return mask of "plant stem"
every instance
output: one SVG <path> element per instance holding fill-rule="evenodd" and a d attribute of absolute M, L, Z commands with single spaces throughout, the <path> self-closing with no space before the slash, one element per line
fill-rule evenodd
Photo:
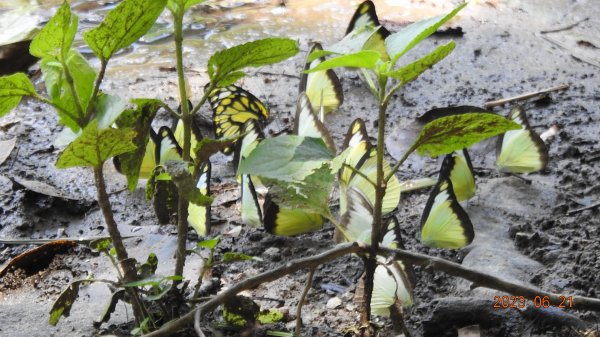
<path fill-rule="evenodd" d="M 238 283 L 208 300 L 178 319 L 164 324 L 160 329 L 141 337 L 164 337 L 173 336 L 178 331 L 193 323 L 195 318 L 197 322 L 201 316 L 241 292 L 275 280 L 305 268 L 315 267 L 349 254 L 364 254 L 372 249 L 368 246 L 360 246 L 355 243 L 346 243 L 314 256 L 289 261 L 277 268 L 267 271 Z M 472 287 L 485 287 L 518 296 L 523 296 L 531 301 L 537 296 L 548 296 L 552 305 L 557 306 L 561 303 L 561 298 L 569 297 L 568 293 L 561 295 L 549 292 L 530 286 L 526 286 L 516 282 L 506 280 L 478 271 L 466 268 L 459 264 L 436 257 L 404 250 L 382 247 L 379 253 L 383 256 L 391 257 L 415 265 L 429 266 L 434 270 L 474 282 Z M 577 296 L 572 296 L 572 305 L 571 309 L 600 311 L 600 299 Z"/>
<path fill-rule="evenodd" d="M 99 92 L 99 88 L 103 79 L 104 78 L 108 62 L 109 61 L 102 58 L 100 59 L 101 63 L 100 70 L 96 78 L 92 95 L 90 100 L 90 104 L 88 105 L 87 110 L 85 113 L 85 117 L 89 117 L 90 113 L 92 109 L 92 105 L 97 103 L 97 97 Z"/>
<path fill-rule="evenodd" d="M 304 290 L 300 298 L 297 306 L 295 335 L 299 337 L 301 333 L 302 321 L 302 307 L 309 291 L 311 287 L 316 267 L 311 267 L 308 274 Z"/>
<path fill-rule="evenodd" d="M 65 78 L 74 100 L 77 111 L 79 116 L 76 120 L 80 126 L 87 124 L 87 121 L 82 123 L 82 119 L 85 119 L 84 111 L 75 86 L 73 78 L 67 66 L 66 62 L 62 61 L 62 65 L 64 70 Z"/>
<path fill-rule="evenodd" d="M 122 240 L 122 237 L 115 221 L 108 195 L 106 191 L 106 186 L 103 174 L 103 167 L 102 164 L 94 168 L 95 185 L 96 185 L 98 201 L 104 217 L 113 246 L 115 249 L 118 261 L 120 265 L 124 276 L 123 283 L 135 282 L 137 278 L 137 272 L 135 266 L 135 260 L 128 257 L 128 254 Z M 134 314 L 138 325 L 146 317 L 142 304 L 136 289 L 132 287 L 125 288 L 131 297 Z"/>
<path fill-rule="evenodd" d="M 183 35 L 182 31 L 184 11 L 182 7 L 179 7 L 178 11 L 174 13 L 175 29 L 176 63 L 181 111 L 181 118 L 183 125 L 183 134 L 184 138 L 183 149 L 183 160 L 190 162 L 191 133 L 191 116 L 187 102 L 186 80 L 184 76 L 182 48 L 183 42 Z M 186 257 L 187 229 L 188 229 L 187 218 L 188 201 L 181 197 L 178 199 L 177 216 L 177 229 L 178 235 L 177 242 L 176 261 L 174 275 L 178 276 L 182 276 Z M 176 286 L 182 281 L 174 280 L 172 285 Z"/>

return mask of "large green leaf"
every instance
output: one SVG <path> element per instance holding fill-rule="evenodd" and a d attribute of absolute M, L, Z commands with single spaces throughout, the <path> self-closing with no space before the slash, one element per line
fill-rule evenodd
<path fill-rule="evenodd" d="M 501 116 L 489 113 L 466 113 L 438 118 L 426 124 L 423 128 L 413 146 L 419 153 L 434 157 L 450 153 L 454 151 L 466 148 L 484 139 L 501 134 L 507 131 L 512 130 L 521 129 L 520 125 Z"/>
<path fill-rule="evenodd" d="M 385 42 L 388 53 L 392 58 L 392 64 L 395 64 L 398 59 L 420 42 L 432 34 L 442 25 L 453 17 L 468 4 L 465 2 L 446 15 L 442 15 L 416 22 L 387 37 Z"/>
<path fill-rule="evenodd" d="M 12 75 L 0 77 L 0 117 L 6 114 L 18 105 L 23 96 L 36 96 L 35 88 L 27 76 L 22 73 L 17 73 Z"/>
<path fill-rule="evenodd" d="M 56 111 L 60 119 L 60 123 L 66 125 L 74 134 L 80 131 L 78 120 L 80 117 L 71 91 L 68 87 L 64 75 L 64 68 L 60 62 L 51 58 L 46 58 L 41 61 L 40 66 L 44 79 L 47 92 L 52 104 L 57 107 Z"/>
<path fill-rule="evenodd" d="M 325 70 L 334 68 L 339 67 L 348 67 L 359 68 L 374 69 L 377 63 L 380 58 L 380 54 L 378 52 L 370 50 L 364 50 L 366 51 L 361 51 L 350 54 L 343 55 L 331 58 L 324 61 L 317 65 L 317 66 L 306 71 L 306 73 Z"/>
<path fill-rule="evenodd" d="M 341 54 L 349 54 L 357 52 L 362 50 L 365 44 L 377 31 L 381 27 L 374 27 L 370 25 L 367 25 L 363 27 L 354 30 L 348 34 L 341 40 L 333 45 L 325 48 L 330 52 Z"/>
<path fill-rule="evenodd" d="M 245 158 L 241 162 L 238 169 L 238 174 L 247 174 L 281 181 L 294 182 L 301 182 L 315 170 L 321 167 L 324 163 L 328 163 L 333 159 L 333 155 L 322 140 L 317 138 L 297 136 L 293 135 L 285 135 L 272 138 L 268 138 L 259 143 L 253 151 Z"/>
<path fill-rule="evenodd" d="M 95 70 L 89 64 L 85 58 L 75 49 L 71 49 L 68 53 L 66 63 L 69 71 L 73 79 L 76 92 L 84 112 L 86 111 L 92 96 L 96 74 Z M 72 93 L 65 82 L 64 84 L 63 91 L 68 92 L 69 96 Z"/>
<path fill-rule="evenodd" d="M 101 60 L 107 61 L 115 52 L 130 45 L 146 33 L 152 26 L 165 7 L 167 0 L 124 0 L 118 6 L 108 13 L 102 23 L 98 26 L 84 33 L 84 40 Z"/>
<path fill-rule="evenodd" d="M 447 44 L 438 47 L 434 51 L 414 62 L 392 71 L 385 73 L 384 75 L 395 78 L 403 83 L 407 83 L 415 79 L 432 66 L 443 59 L 452 52 L 456 45 L 454 41 L 452 41 Z"/>
<path fill-rule="evenodd" d="M 136 109 L 127 109 L 117 118 L 116 123 L 119 128 L 132 128 L 136 133 L 133 142 L 136 147 L 135 151 L 122 154 L 118 156 L 121 172 L 126 175 L 128 183 L 128 189 L 133 190 L 136 188 L 139 178 L 140 167 L 142 163 L 146 149 L 146 146 L 149 140 L 149 131 L 153 120 L 162 103 L 160 100 L 152 99 L 135 99 L 131 101 L 136 105 Z"/>
<path fill-rule="evenodd" d="M 102 129 L 111 127 L 116 120 L 124 111 L 126 107 L 127 102 L 118 96 L 106 94 L 101 94 L 98 99 L 98 102 L 96 107 L 97 113 L 98 127 Z"/>
<path fill-rule="evenodd" d="M 56 163 L 56 167 L 61 168 L 67 168 L 77 166 L 86 166 L 97 167 L 101 165 L 108 159 L 117 155 L 135 150 L 136 148 L 132 141 L 135 135 L 134 131 L 130 129 L 98 129 L 97 121 L 94 120 L 88 124 L 79 137 L 67 147 L 59 157 Z"/>
<path fill-rule="evenodd" d="M 203 194 L 196 186 L 196 181 L 190 172 L 189 165 L 186 161 L 176 161 L 170 160 L 163 164 L 172 181 L 176 184 L 179 195 L 189 202 L 199 206 L 209 207 L 212 203 L 213 199 L 208 196 Z"/>
<path fill-rule="evenodd" d="M 282 61 L 297 54 L 299 50 L 298 43 L 293 40 L 285 38 L 267 38 L 260 40 L 254 41 L 232 47 L 218 52 L 212 55 L 208 62 L 207 70 L 212 82 L 221 85 L 221 81 L 226 80 L 231 83 L 231 73 L 236 72 L 235 77 L 239 78 L 242 74 L 237 71 L 246 67 L 258 67 L 275 63 Z"/>
<path fill-rule="evenodd" d="M 263 183 L 269 187 L 269 193 L 280 207 L 328 216 L 329 214 L 329 199 L 335 178 L 335 175 L 330 168 L 329 164 L 325 163 L 320 167 L 313 171 L 302 182 L 291 182 L 272 179 L 261 178 Z"/>
<path fill-rule="evenodd" d="M 76 33 L 78 24 L 78 17 L 71 12 L 69 3 L 65 1 L 62 6 L 58 9 L 56 13 L 32 41 L 30 47 L 30 53 L 39 58 L 49 57 L 64 60 L 67 56 L 67 54 L 70 49 Z"/>

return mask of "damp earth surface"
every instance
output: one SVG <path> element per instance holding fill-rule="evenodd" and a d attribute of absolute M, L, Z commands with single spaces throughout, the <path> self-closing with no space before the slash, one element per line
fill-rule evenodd
<path fill-rule="evenodd" d="M 578 211 L 600 200 L 600 77 L 600 7 L 595 0 L 481 1 L 474 1 L 444 28 L 454 28 L 431 36 L 401 61 L 406 62 L 453 38 L 457 43 L 455 52 L 398 93 L 389 107 L 386 146 L 391 157 L 403 146 L 398 136 L 412 119 L 433 108 L 454 105 L 482 105 L 486 102 L 568 83 L 568 89 L 523 102 L 533 129 L 541 133 L 556 124 L 560 132 L 547 141 L 551 159 L 545 171 L 520 177 L 502 175 L 495 166 L 495 139 L 475 147 L 471 153 L 477 180 L 477 196 L 464 205 L 475 227 L 476 238 L 472 245 L 455 252 L 428 248 L 418 242 L 419 220 L 429 193 L 426 189 L 403 194 L 395 214 L 400 221 L 404 245 L 408 249 L 437 256 L 514 281 L 566 295 L 600 296 L 600 208 Z M 92 172 L 82 169 L 57 170 L 53 164 L 64 147 L 59 136 L 63 129 L 50 107 L 26 99 L 14 111 L 0 119 L 0 158 L 7 157 L 0 165 L 0 240 L 96 237 L 108 235 L 95 195 Z M 198 100 L 207 81 L 206 60 L 214 51 L 259 38 L 281 35 L 300 40 L 301 54 L 283 63 L 254 70 L 239 83 L 269 106 L 271 115 L 267 134 L 281 133 L 292 126 L 300 74 L 309 43 L 317 40 L 326 46 L 342 38 L 357 2 L 300 0 L 296 1 L 223 1 L 196 8 L 186 19 L 184 59 L 193 100 Z M 130 309 L 120 303 L 109 322 L 94 328 L 110 290 L 101 284 L 84 287 L 68 318 L 63 318 L 55 328 L 47 324 L 52 303 L 69 282 L 88 277 L 115 279 L 115 272 L 106 258 L 81 245 L 60 252 L 35 271 L 4 274 L 0 284 L 0 336 L 91 336 L 105 333 L 128 336 L 132 317 Z M 508 309 L 493 310 L 494 296 L 506 295 L 424 268 L 416 268 L 415 305 L 406 312 L 407 325 L 415 336 L 458 336 L 457 328 L 478 324 L 483 336 L 582 336 L 584 331 L 598 330 L 599 313 L 569 310 L 540 310 L 532 313 Z M 321 231 L 296 237 L 277 237 L 242 225 L 239 213 L 239 191 L 230 157 L 218 155 L 213 162 L 213 235 L 223 235 L 216 255 L 232 250 L 261 258 L 213 269 L 214 292 L 298 257 L 309 256 L 333 247 L 333 227 L 329 223 Z M 111 61 L 102 90 L 127 98 L 159 98 L 176 108 L 177 84 L 170 18 L 164 14 L 147 36 Z M 305 336 L 349 336 L 359 321 L 354 296 L 363 267 L 360 258 L 349 256 L 319 267 L 302 313 Z M 176 243 L 175 225 L 157 225 L 151 205 L 144 198 L 144 182 L 133 192 L 127 191 L 125 180 L 109 162 L 104 169 L 116 219 L 131 255 L 142 262 L 151 251 L 160 259 L 157 274 L 171 275 Z M 326 124 L 339 147 L 353 118 L 363 117 L 372 137 L 377 127 L 376 104 L 355 71 L 340 70 L 345 99 L 338 111 L 326 117 Z M 250 332 L 263 337 L 268 330 L 293 330 L 295 323 L 295 309 L 308 273 L 302 271 L 244 293 L 264 308 L 276 308 L 286 314 L 282 322 Z M 447 12 L 457 3 L 430 1 L 385 1 L 375 1 L 381 21 L 391 32 L 422 18 Z M 61 1 L 28 2 L 11 1 L 0 5 L 5 30 L 16 15 L 33 27 L 47 19 Z M 114 2 L 72 1 L 72 5 L 82 22 L 82 31 L 98 23 Z M 403 180 L 437 175 L 438 159 L 413 158 L 397 175 Z M 5 264 L 34 245 L 0 243 L 0 264 Z M 240 333 L 218 328 L 222 316 L 215 310 L 202 324 L 213 329 L 213 336 Z M 203 260 L 193 254 L 187 260 L 184 277 L 195 281 Z M 203 107 L 198 118 L 206 134 L 211 136 L 209 107 Z M 376 319 L 383 336 L 393 336 L 390 320 Z M 167 113 L 158 116 L 154 127 L 170 123 Z M 39 89 L 44 85 L 33 65 L 30 72 Z M 80 42 L 80 50 L 96 66 L 98 62 Z M 494 108 L 498 113 L 507 114 L 509 105 Z M 190 249 L 200 238 L 190 233 Z"/>

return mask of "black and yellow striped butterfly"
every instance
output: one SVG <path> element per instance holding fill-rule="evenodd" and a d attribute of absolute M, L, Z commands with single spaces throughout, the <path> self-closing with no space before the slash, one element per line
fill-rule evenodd
<path fill-rule="evenodd" d="M 421 218 L 421 242 L 429 247 L 456 249 L 461 248 L 471 243 L 474 238 L 474 230 L 471 222 L 467 214 L 458 202 L 453 189 L 453 184 L 449 175 L 451 170 L 446 169 L 442 169 L 438 182 L 434 187 L 430 195 Z"/>
<path fill-rule="evenodd" d="M 340 214 L 344 213 L 346 209 L 346 192 L 349 187 L 355 187 L 364 194 L 371 204 L 375 204 L 375 189 L 371 182 L 375 182 L 377 173 L 376 148 L 372 146 L 368 137 L 363 120 L 359 118 L 352 123 L 345 138 L 344 145 L 344 149 L 351 149 L 345 160 L 344 166 L 340 170 L 338 178 L 340 185 Z M 389 213 L 396 208 L 400 200 L 400 183 L 395 175 L 387 183 L 382 210 L 384 215 Z M 391 168 L 388 162 L 384 159 L 384 172 L 386 176 L 391 172 Z M 356 173 L 357 169 L 362 175 Z M 368 176 L 368 180 L 364 178 Z"/>
<path fill-rule="evenodd" d="M 365 29 L 365 27 L 376 28 L 380 27 L 365 43 L 362 49 L 365 50 L 374 50 L 379 52 L 383 60 L 389 60 L 389 56 L 386 49 L 385 40 L 391 33 L 384 27 L 380 23 L 377 16 L 375 6 L 372 1 L 367 0 L 360 4 L 353 16 L 346 31 L 346 35 L 359 30 Z"/>
<path fill-rule="evenodd" d="M 235 85 L 231 85 L 226 87 L 214 89 L 209 95 L 209 100 L 213 113 L 213 122 L 216 138 L 229 137 L 233 137 L 241 134 L 241 131 L 245 123 L 249 120 L 254 119 L 261 122 L 267 119 L 269 116 L 268 110 L 261 101 L 249 92 Z M 223 150 L 223 154 L 231 154 L 235 147 L 228 147 Z"/>
<path fill-rule="evenodd" d="M 326 114 L 338 108 L 343 102 L 343 92 L 340 80 L 332 69 L 318 71 L 307 74 L 303 72 L 300 83 L 300 93 L 305 93 L 313 108 L 319 108 Z M 305 62 L 304 71 L 314 68 L 326 59 L 322 57 L 316 59 L 311 62 Z M 308 53 L 308 57 L 312 52 L 316 51 L 323 50 L 322 46 L 318 43 L 314 43 Z"/>
<path fill-rule="evenodd" d="M 301 210 L 289 209 L 279 207 L 268 193 L 265 200 L 264 215 L 264 225 L 266 230 L 273 234 L 285 236 L 295 235 L 309 232 L 320 229 L 323 224 L 323 218 L 318 214 L 308 213 Z M 332 153 L 335 153 L 335 146 L 329 133 L 325 127 L 317 118 L 306 95 L 303 92 L 298 99 L 293 133 L 302 136 L 324 139 L 323 140 Z"/>
<path fill-rule="evenodd" d="M 503 135 L 499 137 L 497 145 L 497 164 L 501 170 L 517 173 L 526 173 L 535 172 L 543 169 L 547 166 L 548 160 L 548 151 L 544 142 L 537 133 L 532 130 L 528 122 L 525 111 L 522 107 L 518 106 L 510 111 L 508 118 L 521 125 L 521 129 L 508 131 Z"/>

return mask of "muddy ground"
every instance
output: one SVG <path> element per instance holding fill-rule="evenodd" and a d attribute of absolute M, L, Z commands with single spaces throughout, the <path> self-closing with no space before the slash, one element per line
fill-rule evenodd
<path fill-rule="evenodd" d="M 551 161 L 545 171 L 524 176 L 532 183 L 500 174 L 494 166 L 493 144 L 472 150 L 479 194 L 465 206 L 476 228 L 476 241 L 459 252 L 425 248 L 417 240 L 419 221 L 428 190 L 405 193 L 395 214 L 400 220 L 406 248 L 463 263 L 467 266 L 565 295 L 600 296 L 600 208 L 573 213 L 568 212 L 599 202 L 600 146 L 598 141 L 600 89 L 598 75 L 600 63 L 600 9 L 596 1 L 475 1 L 449 26 L 462 28 L 463 36 L 434 36 L 410 53 L 417 56 L 452 38 L 458 43 L 452 55 L 400 92 L 389 108 L 387 131 L 391 137 L 387 144 L 393 154 L 394 135 L 409 120 L 436 106 L 475 104 L 567 83 L 570 87 L 543 100 L 525 104 L 531 125 L 540 133 L 555 123 L 561 131 L 548 141 Z M 16 147 L 0 168 L 0 238 L 7 239 L 107 236 L 95 195 L 91 172 L 81 169 L 58 170 L 53 165 L 62 148 L 53 143 L 62 128 L 48 107 L 26 99 L 14 112 L 0 119 L 0 141 L 16 137 Z M 3 278 L 0 287 L 0 336 L 91 336 L 110 331 L 125 334 L 132 311 L 121 303 L 109 323 L 96 330 L 92 324 L 102 310 L 108 291 L 102 284 L 84 288 L 70 315 L 53 328 L 47 322 L 51 303 L 70 281 L 87 277 L 114 278 L 114 271 L 105 258 L 83 247 L 75 247 L 51 261 L 49 267 L 30 275 L 12 274 Z M 577 336 L 600 325 L 599 313 L 569 310 L 527 313 L 491 309 L 496 292 L 472 287 L 464 281 L 417 267 L 416 304 L 406 312 L 408 326 L 415 336 L 457 336 L 456 328 L 479 323 L 482 336 Z M 287 9 L 269 3 L 196 12 L 191 19 L 184 53 L 192 92 L 198 95 L 206 82 L 205 65 L 211 50 L 270 35 L 297 37 L 305 53 L 309 41 L 319 40 L 327 44 L 341 38 L 354 9 L 342 2 L 289 1 Z M 331 225 L 316 233 L 292 238 L 276 237 L 254 228 L 240 227 L 238 192 L 230 159 L 219 155 L 213 162 L 213 189 L 217 194 L 212 216 L 214 234 L 225 235 L 217 253 L 238 251 L 262 258 L 213 270 L 222 288 L 297 257 L 312 255 L 333 246 Z M 363 271 L 359 258 L 347 257 L 318 268 L 303 314 L 306 336 L 337 336 L 346 334 L 359 320 L 353 299 L 356 281 Z M 160 261 L 158 274 L 170 275 L 175 245 L 175 226 L 157 226 L 150 203 L 145 202 L 143 184 L 133 193 L 125 190 L 126 182 L 109 162 L 105 169 L 116 218 L 123 234 L 136 236 L 126 241 L 130 254 L 143 261 L 149 252 L 156 252 Z M 141 43 L 112 61 L 103 90 L 126 97 L 158 97 L 175 106 L 176 88 L 172 45 L 159 41 L 150 45 Z M 268 129 L 277 132 L 290 126 L 304 53 L 282 64 L 251 71 L 241 84 L 269 105 L 272 117 Z M 349 124 L 358 116 L 366 120 L 371 136 L 375 133 L 376 106 L 355 72 L 341 71 L 345 97 L 344 105 L 326 121 L 339 146 Z M 293 329 L 297 302 L 307 275 L 299 272 L 246 293 L 264 307 L 277 307 L 290 315 L 271 330 Z M 408 22 L 447 11 L 453 4 L 437 5 L 411 0 L 396 6 L 393 1 L 376 1 L 383 23 L 394 32 Z M 438 161 L 427 159 L 418 171 L 418 159 L 397 175 L 403 180 L 436 174 Z M 0 244 L 1 265 L 32 246 Z M 24 187 L 28 179 L 53 186 L 61 196 L 47 196 Z M 190 255 L 184 277 L 195 281 L 202 259 Z M 79 1 L 81 16 L 94 23 L 104 8 L 88 10 Z M 389 320 L 383 320 L 382 336 L 393 336 Z M 202 323 L 208 328 L 217 324 L 217 312 Z M 336 296 L 342 304 L 331 310 L 325 305 Z M 557 32 L 540 33 L 580 22 L 576 27 Z M 164 113 L 154 125 L 168 123 Z M 190 233 L 190 248 L 199 238 Z M 262 337 L 267 328 L 254 332 Z M 506 113 L 508 106 L 495 111 Z M 207 106 L 201 112 L 209 117 Z"/>

